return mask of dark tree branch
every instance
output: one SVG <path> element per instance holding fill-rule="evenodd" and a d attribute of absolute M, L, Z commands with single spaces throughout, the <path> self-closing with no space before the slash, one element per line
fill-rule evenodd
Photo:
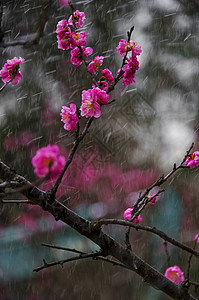
<path fill-rule="evenodd" d="M 43 261 L 43 265 L 37 268 L 33 269 L 34 272 L 38 272 L 42 270 L 53 266 L 60 265 L 62 268 L 64 264 L 68 262 L 84 259 L 88 258 L 92 258 L 94 259 L 102 254 L 101 253 L 101 252 L 98 253 L 93 253 L 89 254 L 83 253 L 85 254 L 80 254 L 79 256 L 73 257 L 63 260 L 56 261 L 51 263 L 47 263 L 44 259 Z"/>
<path fill-rule="evenodd" d="M 42 243 L 42 245 L 50 248 L 61 250 L 63 250 L 71 252 L 85 255 L 87 253 L 78 250 L 76 249 L 67 248 L 53 245 L 48 244 L 44 243 Z M 92 257 L 96 260 L 102 260 L 106 262 L 113 264 L 111 265 L 119 266 L 124 268 L 129 269 L 128 267 L 122 264 L 117 261 L 107 258 L 106 258 L 102 256 L 96 256 L 95 254 L 95 257 Z"/>
<path fill-rule="evenodd" d="M 193 255 L 193 253 L 189 256 L 187 269 L 186 278 L 188 281 L 189 283 L 190 274 L 191 262 Z M 195 250 L 197 243 L 197 238 L 194 242 L 193 250 Z"/>
<path fill-rule="evenodd" d="M 124 247 L 102 231 L 101 229 L 95 230 L 91 223 L 74 212 L 56 200 L 52 204 L 49 200 L 49 194 L 31 185 L 26 179 L 12 171 L 8 166 L 1 162 L 0 163 L 0 177 L 3 181 L 8 180 L 18 179 L 20 183 L 27 184 L 29 183 L 29 188 L 21 193 L 31 201 L 32 204 L 39 205 L 54 216 L 55 220 L 60 220 L 67 224 L 81 234 L 88 238 L 99 246 L 103 251 L 105 253 L 112 256 L 120 262 L 139 275 L 144 278 L 145 282 L 146 282 L 155 288 L 160 290 L 174 299 L 185 300 L 191 300 L 196 299 L 185 290 L 182 285 L 177 285 L 170 281 L 166 277 L 133 253 Z"/>
<path fill-rule="evenodd" d="M 154 227 L 144 226 L 132 223 L 129 221 L 113 219 L 103 219 L 93 223 L 94 228 L 98 229 L 101 228 L 102 225 L 114 224 L 124 226 L 128 226 L 133 228 L 137 230 L 141 230 L 151 232 L 157 235 L 163 239 L 164 240 L 182 249 L 183 250 L 188 252 L 192 254 L 197 257 L 199 257 L 199 252 L 181 243 L 170 237 L 162 231 L 159 230 Z"/>

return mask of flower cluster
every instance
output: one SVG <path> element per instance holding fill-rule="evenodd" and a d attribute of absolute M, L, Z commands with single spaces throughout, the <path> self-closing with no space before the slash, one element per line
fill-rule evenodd
<path fill-rule="evenodd" d="M 125 87 L 136 82 L 135 75 L 135 74 L 139 68 L 139 63 L 137 59 L 137 55 L 138 57 L 141 53 L 142 52 L 141 47 L 140 45 L 133 41 L 127 41 L 123 39 L 121 39 L 118 46 L 117 47 L 117 52 L 122 56 L 120 57 L 125 57 L 125 63 L 122 68 L 117 71 L 118 76 L 120 73 L 122 77 L 122 81 Z M 131 50 L 131 55 L 128 59 L 126 56 L 128 52 L 130 52 Z"/>
<path fill-rule="evenodd" d="M 90 47 L 86 47 L 86 40 L 87 36 L 85 32 L 77 32 L 76 29 L 82 27 L 84 23 L 85 15 L 82 11 L 77 10 L 69 17 L 68 21 L 65 19 L 58 22 L 56 31 L 57 35 L 58 44 L 58 48 L 64 50 L 72 49 L 71 52 L 71 63 L 76 66 L 80 66 L 87 57 L 93 53 L 93 49 Z M 82 95 L 82 103 L 80 108 L 80 112 L 81 116 L 98 118 L 101 114 L 101 105 L 107 105 L 108 103 L 109 96 L 106 92 L 108 88 L 108 83 L 113 82 L 113 77 L 111 72 L 109 69 L 101 70 L 102 75 L 100 79 L 97 84 L 92 86 L 93 89 L 83 90 Z M 64 124 L 64 129 L 71 131 L 75 128 L 77 123 L 78 123 L 79 119 L 76 113 L 76 105 L 71 103 L 70 107 L 63 106 L 60 114 L 62 118 L 60 119 Z M 97 56 L 88 63 L 88 71 L 93 74 L 97 74 L 96 73 L 103 62 L 104 58 L 103 56 Z M 70 26 L 74 26 L 76 32 L 72 32 Z"/>
<path fill-rule="evenodd" d="M 82 95 L 82 104 L 80 108 L 81 112 L 81 115 L 87 117 L 96 117 L 96 118 L 100 117 L 101 113 L 100 105 L 107 105 L 108 103 L 109 94 L 108 96 L 105 91 L 97 87 L 93 87 L 93 89 L 85 90 L 83 90 Z"/>
<path fill-rule="evenodd" d="M 101 79 L 93 83 L 92 89 L 83 90 L 82 95 L 82 102 L 80 108 L 80 115 L 83 117 L 93 117 L 97 118 L 101 116 L 101 105 L 107 105 L 109 102 L 109 95 L 106 93 L 110 84 L 115 80 L 111 72 L 108 68 L 104 69 L 100 69 L 103 63 L 104 57 L 96 55 L 89 63 L 85 61 L 87 57 L 93 53 L 93 49 L 90 47 L 85 47 L 87 35 L 84 31 L 80 32 L 76 30 L 84 26 L 85 14 L 77 10 L 69 17 L 68 21 L 64 19 L 58 22 L 56 32 L 57 34 L 58 48 L 64 50 L 71 49 L 71 63 L 76 66 L 80 66 L 84 61 L 90 73 L 95 75 L 101 70 Z M 135 83 L 135 72 L 139 69 L 139 64 L 137 57 L 142 51 L 140 45 L 132 41 L 120 40 L 119 45 L 117 48 L 118 53 L 120 53 L 122 57 L 125 57 L 125 62 L 120 70 L 118 71 L 122 78 L 124 86 L 127 86 L 132 83 Z M 64 129 L 71 131 L 74 129 L 79 120 L 76 114 L 76 106 L 71 103 L 70 108 L 63 106 L 60 114 L 62 118 L 61 121 L 64 122 Z M 126 57 L 126 53 L 131 50 L 132 56 L 128 58 Z M 71 25 L 73 29 L 70 28 Z"/>
<path fill-rule="evenodd" d="M 179 267 L 175 265 L 175 266 L 167 268 L 164 275 L 166 277 L 170 280 L 174 282 L 176 284 L 185 280 L 184 275 L 184 274 Z"/>
<path fill-rule="evenodd" d="M 193 168 L 199 165 L 199 151 L 196 151 L 192 154 L 188 155 L 185 162 L 185 166 L 187 166 L 191 168 Z"/>
<path fill-rule="evenodd" d="M 69 48 L 73 49 L 76 47 L 81 46 L 85 46 L 86 44 L 86 40 L 87 36 L 85 32 L 72 32 L 66 20 L 65 19 L 60 21 L 59 21 L 57 25 L 57 30 L 56 30 L 58 42 L 58 48 L 64 50 L 68 50 Z"/>
<path fill-rule="evenodd" d="M 32 159 L 32 165 L 33 165 L 35 169 L 34 170 L 35 174 L 39 177 L 45 177 L 50 171 L 51 178 L 54 178 L 58 176 L 61 172 L 64 166 L 66 161 L 65 157 L 60 155 L 60 151 L 58 146 L 56 145 L 49 145 L 46 147 L 44 147 L 40 149 L 36 152 L 36 154 Z"/>
<path fill-rule="evenodd" d="M 131 219 L 132 215 L 133 208 L 130 208 L 126 209 L 123 215 L 124 219 L 129 220 Z M 136 224 L 140 222 L 141 221 L 143 221 L 143 217 L 142 219 L 141 215 L 138 215 L 132 222 Z"/>
<path fill-rule="evenodd" d="M 0 71 L 0 76 L 2 77 L 2 81 L 5 83 L 9 82 L 10 81 L 12 85 L 15 85 L 19 83 L 22 78 L 22 75 L 19 70 L 19 65 L 23 63 L 24 62 L 24 58 L 18 57 L 20 58 L 14 57 L 13 59 L 9 60 L 7 60 L 7 64 L 6 62 L 3 67 Z"/>

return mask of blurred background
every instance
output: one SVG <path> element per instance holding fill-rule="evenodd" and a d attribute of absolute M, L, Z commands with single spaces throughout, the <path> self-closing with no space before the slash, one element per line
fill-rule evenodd
<path fill-rule="evenodd" d="M 199 0 L 110 1 L 86 0 L 88 1 L 73 1 L 74 8 L 85 12 L 86 20 L 83 29 L 88 34 L 87 45 L 94 49 L 92 58 L 98 54 L 105 57 L 102 67 L 110 69 L 115 77 L 122 61 L 115 48 L 131 27 L 135 27 L 131 38 L 142 46 L 142 53 L 139 57 L 140 68 L 136 75 L 136 84 L 125 88 L 120 82 L 110 96 L 110 100 L 117 100 L 110 105 L 102 108 L 102 116 L 94 121 L 87 136 L 81 145 L 58 191 L 58 200 L 90 220 L 101 218 L 123 218 L 124 209 L 133 206 L 140 193 L 160 176 L 170 171 L 174 163 L 180 163 L 192 142 L 195 142 L 194 150 L 199 150 L 198 121 L 199 112 L 198 89 L 199 62 L 198 57 Z M 71 13 L 69 6 L 61 7 L 58 0 L 14 0 L 1 0 L 2 17 L 0 37 L 4 36 L 0 43 L 2 68 L 6 60 L 18 55 L 26 59 L 20 68 L 23 78 L 18 86 L 8 85 L 0 95 L 0 159 L 32 182 L 37 179 L 30 161 L 39 148 L 52 144 L 59 145 L 61 154 L 67 157 L 74 140 L 74 133 L 65 131 L 60 120 L 61 107 L 73 103 L 80 107 L 82 90 L 91 88 L 92 83 L 84 65 L 75 68 L 70 61 L 70 52 L 57 49 L 56 26 L 61 19 L 68 19 Z M 65 264 L 64 268 L 55 267 L 34 274 L 33 269 L 41 265 L 44 258 L 48 262 L 66 258 L 70 255 L 64 251 L 52 249 L 41 246 L 42 242 L 89 252 L 97 250 L 97 246 L 81 236 L 37 207 L 21 205 L 0 204 L 0 300 L 92 299 L 101 300 L 118 299 L 155 300 L 166 300 L 170 298 L 145 284 L 141 278 L 132 272 L 99 261 L 87 260 L 81 262 Z M 164 185 L 165 193 L 160 195 L 156 205 L 147 207 L 143 213 L 143 225 L 155 226 L 188 246 L 193 246 L 193 238 L 199 231 L 198 179 L 199 173 L 197 168 L 192 170 L 183 170 Z M 150 234 L 131 230 L 131 240 L 133 251 L 147 262 L 163 273 L 168 266 L 163 241 Z M 178 265 L 186 275 L 188 254 L 168 244 L 171 265 Z M 108 226 L 104 229 L 117 240 L 123 243 L 125 236 L 125 229 L 117 226 Z M 193 257 L 190 276 L 191 281 L 199 281 L 199 262 Z M 35 33 L 43 21 L 46 21 L 43 34 L 37 43 L 31 43 Z M 40 187 L 46 190 L 53 186 L 53 180 L 48 180 Z M 29 44 L 19 45 L 19 41 L 30 40 Z M 21 195 L 14 195 L 7 199 L 20 199 Z M 85 125 L 85 120 L 81 120 L 81 126 Z M 9 45 L 16 42 L 15 46 Z"/>

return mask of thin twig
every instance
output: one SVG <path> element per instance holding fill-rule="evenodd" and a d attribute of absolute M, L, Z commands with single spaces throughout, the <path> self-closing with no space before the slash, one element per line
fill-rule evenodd
<path fill-rule="evenodd" d="M 88 254 L 84 252 L 74 249 L 67 248 L 54 245 L 46 244 L 47 243 L 42 243 L 42 246 L 46 246 L 47 247 L 56 249 L 61 250 L 63 250 L 71 252 L 80 254 L 80 256 L 76 256 L 76 257 L 60 261 L 54 262 L 49 264 L 44 260 L 43 259 L 44 265 L 40 267 L 33 270 L 33 271 L 37 272 L 45 268 L 57 265 L 61 265 L 63 268 L 63 264 L 74 260 L 86 258 L 90 258 L 90 257 L 96 260 L 101 260 L 112 264 L 113 265 L 121 267 L 127 269 L 129 269 L 129 267 L 115 260 L 111 259 L 101 256 L 102 252 L 100 251 L 96 253 Z"/>
<path fill-rule="evenodd" d="M 130 231 L 131 227 L 128 227 L 128 228 L 125 235 L 125 243 L 128 250 L 133 250 L 131 249 L 130 238 Z"/>
<path fill-rule="evenodd" d="M 53 201 L 55 198 L 56 193 L 59 186 L 61 182 L 65 172 L 71 163 L 73 159 L 75 153 L 77 149 L 79 144 L 83 139 L 88 132 L 88 130 L 91 125 L 94 118 L 92 116 L 88 121 L 82 133 L 76 140 L 67 159 L 66 163 L 63 170 L 61 174 L 56 181 L 53 187 L 50 191 L 50 199 Z"/>
<path fill-rule="evenodd" d="M 163 239 L 164 240 L 182 249 L 183 250 L 188 252 L 192 254 L 197 257 L 199 257 L 199 252 L 185 245 L 170 237 L 165 233 L 164 232 L 159 230 L 154 227 L 138 225 L 139 224 L 132 223 L 129 221 L 113 219 L 103 219 L 93 223 L 92 226 L 94 230 L 98 230 L 100 229 L 102 225 L 106 225 L 113 224 L 124 226 L 129 226 L 137 230 L 141 230 L 151 232 L 157 235 Z"/>
<path fill-rule="evenodd" d="M 179 169 L 184 167 L 183 165 L 186 160 L 187 157 L 192 149 L 194 145 L 194 143 L 192 143 L 191 147 L 190 147 L 186 153 L 186 154 L 181 163 L 176 167 L 176 164 L 174 164 L 173 170 L 169 172 L 166 176 L 162 175 L 161 177 L 157 179 L 157 181 L 148 188 L 146 190 L 143 194 L 141 194 L 134 206 L 132 213 L 133 216 L 137 211 L 138 211 L 140 202 L 147 197 L 149 192 L 155 187 L 159 187 L 164 183 Z"/>
<path fill-rule="evenodd" d="M 161 193 L 165 192 L 164 191 L 164 189 L 160 190 L 154 195 L 155 196 L 149 198 L 146 196 L 143 200 L 140 206 L 139 207 L 139 208 L 134 214 L 132 210 L 132 218 L 131 216 L 130 221 L 133 221 L 144 209 L 149 202 L 150 202 Z"/>
<path fill-rule="evenodd" d="M 50 248 L 52 248 L 60 250 L 64 250 L 70 252 L 81 254 L 85 254 L 87 253 L 78 250 L 69 248 L 63 247 L 58 246 L 44 243 L 43 243 L 40 245 Z"/>

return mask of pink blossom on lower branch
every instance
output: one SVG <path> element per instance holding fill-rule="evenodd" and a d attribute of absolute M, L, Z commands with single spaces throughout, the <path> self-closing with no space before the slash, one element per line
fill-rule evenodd
<path fill-rule="evenodd" d="M 13 59 L 9 60 L 7 60 L 7 64 L 6 62 L 3 67 L 0 71 L 0 76 L 2 77 L 2 81 L 5 83 L 11 80 L 12 80 L 11 83 L 13 85 L 15 85 L 19 83 L 22 77 L 22 75 L 19 71 L 19 65 L 24 62 L 24 58 L 18 57 L 20 58 L 14 57 Z"/>
<path fill-rule="evenodd" d="M 187 166 L 191 168 L 193 168 L 199 165 L 199 151 L 196 151 L 192 154 L 188 155 L 185 162 L 185 166 Z"/>
<path fill-rule="evenodd" d="M 199 243 L 199 234 L 196 234 L 194 238 L 195 241 L 196 239 L 196 243 Z"/>
<path fill-rule="evenodd" d="M 79 121 L 79 119 L 77 115 L 76 114 L 76 105 L 74 104 L 70 104 L 70 108 L 69 108 L 66 106 L 62 106 L 62 109 L 60 115 L 62 117 L 61 121 L 65 124 L 63 128 L 69 131 L 73 131 L 76 126 L 76 125 Z"/>
<path fill-rule="evenodd" d="M 92 88 L 88 90 L 83 90 L 82 95 L 82 104 L 80 108 L 81 112 L 81 116 L 89 117 L 93 117 L 97 118 L 101 116 L 101 111 L 100 106 L 97 101 L 97 96 Z"/>
<path fill-rule="evenodd" d="M 167 268 L 164 275 L 166 277 L 170 280 L 176 284 L 185 280 L 184 275 L 184 274 L 179 267 L 175 265 L 175 266 Z"/>
<path fill-rule="evenodd" d="M 85 15 L 84 12 L 79 12 L 81 11 L 77 10 L 73 13 L 73 17 L 72 16 L 72 15 L 69 17 L 68 24 L 73 26 L 73 19 L 74 18 L 75 25 L 77 28 L 81 28 L 84 24 Z"/>
<path fill-rule="evenodd" d="M 148 203 L 153 206 L 156 202 L 157 198 L 158 197 L 154 195 L 156 194 L 152 194 L 151 196 L 148 196 L 149 201 L 152 197 L 152 200 Z"/>
<path fill-rule="evenodd" d="M 58 176 L 61 172 L 64 166 L 66 161 L 65 157 L 60 155 L 60 151 L 58 146 L 56 145 L 49 145 L 46 147 L 44 147 L 38 150 L 37 150 L 36 154 L 32 159 L 32 166 L 33 164 L 35 174 L 39 177 L 45 177 L 49 172 L 50 170 L 51 174 L 51 178 L 54 178 Z"/>
<path fill-rule="evenodd" d="M 131 216 L 133 209 L 134 208 L 130 208 L 126 209 L 123 215 L 124 219 L 129 220 L 131 219 L 132 215 Z M 141 215 L 138 215 L 132 222 L 136 224 L 140 222 L 141 221 L 143 221 L 143 217 L 142 219 Z"/>

